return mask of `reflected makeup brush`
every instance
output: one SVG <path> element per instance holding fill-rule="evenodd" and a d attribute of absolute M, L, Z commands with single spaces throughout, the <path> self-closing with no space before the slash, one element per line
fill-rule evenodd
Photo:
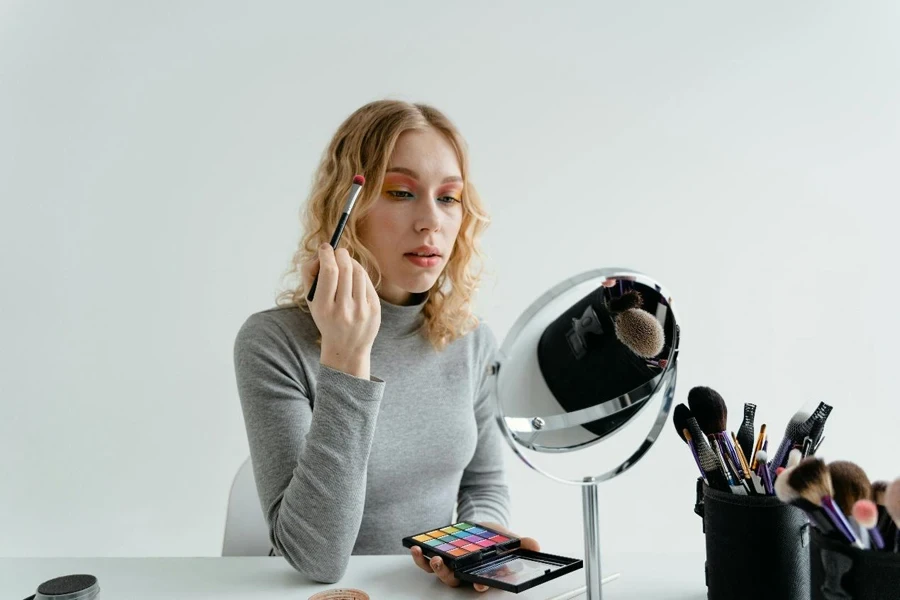
<path fill-rule="evenodd" d="M 829 468 L 824 461 L 813 458 L 807 458 L 790 470 L 782 473 L 782 477 L 787 476 L 787 483 L 796 491 L 798 495 L 815 505 L 822 507 L 838 531 L 849 542 L 858 547 L 862 546 L 851 526 L 833 498 L 833 490 Z"/>
<path fill-rule="evenodd" d="M 364 176 L 359 174 L 354 176 L 350 190 L 342 213 L 340 217 L 330 242 L 333 249 L 337 249 L 341 237 L 353 207 L 365 182 Z M 312 302 L 317 286 L 318 274 L 317 272 L 307 296 L 307 301 Z"/>
<path fill-rule="evenodd" d="M 726 431 L 727 427 L 727 406 L 721 395 L 711 388 L 703 386 L 696 386 L 688 392 L 688 404 L 702 431 L 708 436 L 711 441 L 719 446 L 723 454 L 727 454 L 730 461 L 737 469 L 736 473 L 739 479 L 743 479 L 743 473 L 738 465 L 739 460 Z"/>
<path fill-rule="evenodd" d="M 737 434 L 737 444 L 741 449 L 745 457 L 750 457 L 753 451 L 754 437 L 755 428 L 754 423 L 756 408 L 756 404 L 745 403 L 743 420 Z"/>
<path fill-rule="evenodd" d="M 701 465 L 700 460 L 691 435 L 687 427 L 687 420 L 692 416 L 688 407 L 683 404 L 678 404 L 673 411 L 673 421 L 675 428 L 679 435 L 688 445 L 690 449 L 702 477 L 706 480 L 706 476 Z"/>
<path fill-rule="evenodd" d="M 869 536 L 874 547 L 880 550 L 884 549 L 885 544 L 878 527 L 878 509 L 875 503 L 870 500 L 863 499 L 857 501 L 853 506 L 851 510 L 852 517 Z"/>

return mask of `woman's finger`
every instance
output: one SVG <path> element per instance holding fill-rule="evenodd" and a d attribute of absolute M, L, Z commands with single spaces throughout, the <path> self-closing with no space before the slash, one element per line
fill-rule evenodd
<path fill-rule="evenodd" d="M 324 299 L 330 302 L 334 300 L 338 282 L 338 267 L 333 250 L 329 244 L 325 243 L 320 246 L 318 257 L 320 265 L 319 267 L 316 294 L 314 298 L 314 302 L 318 299 Z"/>
<path fill-rule="evenodd" d="M 430 566 L 428 560 L 424 556 L 420 548 L 415 546 L 411 548 L 411 554 L 415 564 L 425 571 L 429 573 L 433 572 Z"/>
<path fill-rule="evenodd" d="M 335 298 L 337 305 L 348 306 L 352 303 L 353 279 L 353 271 L 352 260 L 346 248 L 340 248 L 335 251 L 335 259 L 339 267 L 338 283 Z"/>
<path fill-rule="evenodd" d="M 353 290 L 352 294 L 354 302 L 358 305 L 365 305 L 367 302 L 367 286 L 366 281 L 367 275 L 361 264 L 354 260 L 352 261 L 353 269 Z"/>
<path fill-rule="evenodd" d="M 446 565 L 440 557 L 433 557 L 430 562 L 432 569 L 441 581 L 451 587 L 457 587 L 460 585 L 460 581 L 456 578 L 454 574 Z"/>
<path fill-rule="evenodd" d="M 319 267 L 319 260 L 317 256 L 311 260 L 307 261 L 301 268 L 301 272 L 302 282 L 304 286 L 304 289 L 308 290 L 311 286 Z"/>

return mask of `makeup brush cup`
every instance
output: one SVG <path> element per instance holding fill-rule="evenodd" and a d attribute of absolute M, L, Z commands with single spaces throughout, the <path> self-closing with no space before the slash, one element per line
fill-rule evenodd
<path fill-rule="evenodd" d="M 796 507 L 784 504 L 774 496 L 737 495 L 709 488 L 702 480 L 698 480 L 696 513 L 702 517 L 706 544 L 706 579 L 708 600 L 810 600 L 809 533 L 810 527 L 805 513 Z"/>
<path fill-rule="evenodd" d="M 810 556 L 812 600 L 885 600 L 891 598 L 900 598 L 900 553 L 858 549 L 847 544 L 824 537 L 815 529 L 811 535 L 811 552 Z"/>

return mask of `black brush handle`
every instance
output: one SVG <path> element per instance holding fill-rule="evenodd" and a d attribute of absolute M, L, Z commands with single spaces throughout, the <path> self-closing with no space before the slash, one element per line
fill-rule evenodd
<path fill-rule="evenodd" d="M 341 216 L 331 239 L 330 244 L 334 250 L 336 249 L 347 221 L 349 217 L 349 213 L 345 212 L 341 214 Z M 312 302 L 317 287 L 318 277 L 318 272 L 317 272 L 307 296 L 307 301 Z"/>
<path fill-rule="evenodd" d="M 746 457 L 751 457 L 753 450 L 755 433 L 754 428 L 754 424 L 756 408 L 756 404 L 745 403 L 744 408 L 744 419 L 737 433 L 738 443 Z"/>

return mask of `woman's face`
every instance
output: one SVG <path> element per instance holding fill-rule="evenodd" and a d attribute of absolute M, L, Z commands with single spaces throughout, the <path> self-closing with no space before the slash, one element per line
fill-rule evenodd
<path fill-rule="evenodd" d="M 425 130 L 409 130 L 400 135 L 386 170 L 383 189 L 359 227 L 361 240 L 374 255 L 382 274 L 379 296 L 394 304 L 407 304 L 413 294 L 425 292 L 432 288 L 448 261 L 461 225 L 463 210 L 460 199 L 463 186 L 460 166 L 453 146 L 439 131 L 431 128 Z"/>

